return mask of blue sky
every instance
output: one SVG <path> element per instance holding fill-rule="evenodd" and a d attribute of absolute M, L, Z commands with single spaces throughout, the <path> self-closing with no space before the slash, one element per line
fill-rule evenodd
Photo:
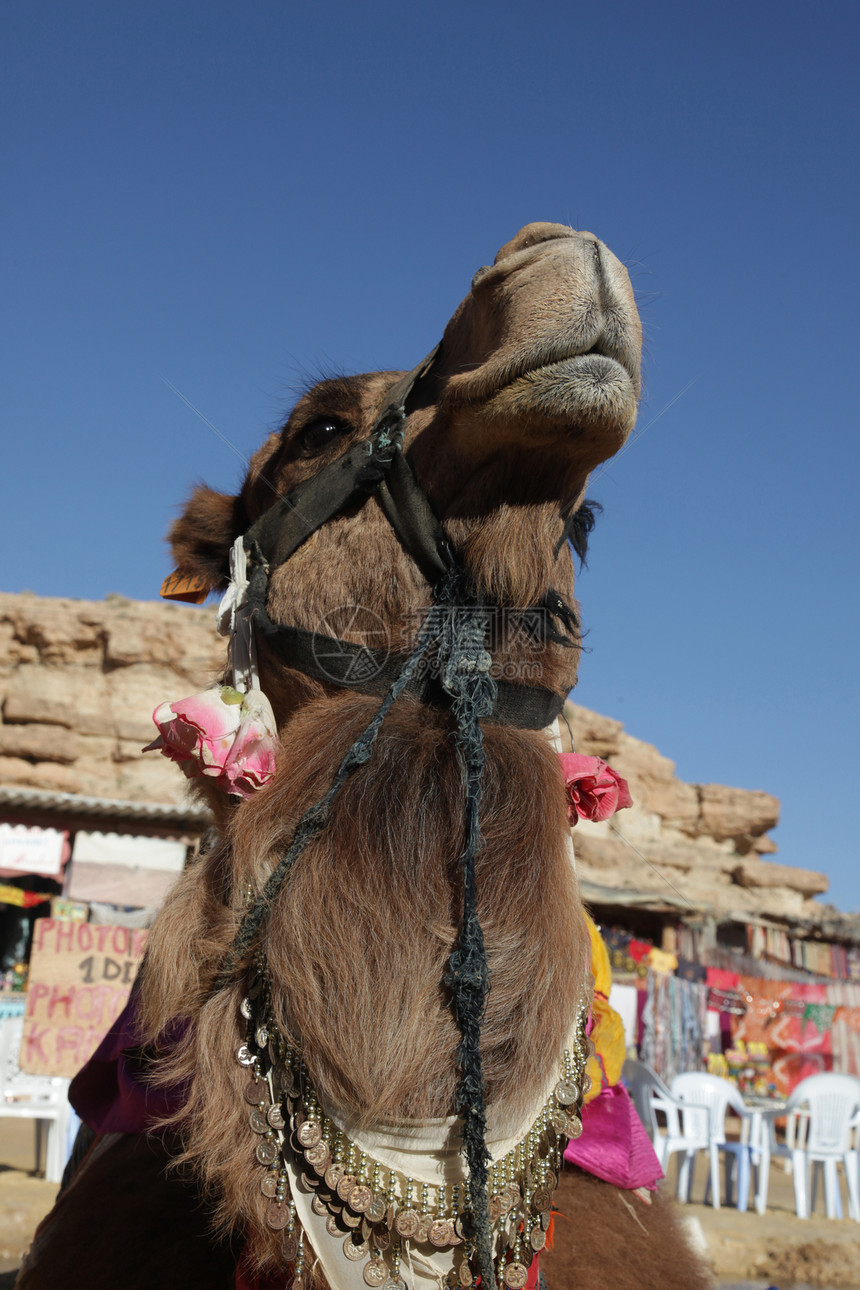
<path fill-rule="evenodd" d="M 827 872 L 838 905 L 860 909 L 857 845 L 858 720 L 857 131 L 858 8 L 847 3 L 678 4 L 462 3 L 204 3 L 35 0 L 2 8 L 3 312 L 4 589 L 72 596 L 154 598 L 169 564 L 161 536 L 195 479 L 232 489 L 243 471 L 240 458 L 171 391 L 170 381 L 245 455 L 276 425 L 309 373 L 411 366 L 432 346 L 477 269 L 527 221 L 558 220 L 596 232 L 630 268 L 647 336 L 645 395 L 636 440 L 592 485 L 605 509 L 579 589 L 589 638 L 576 699 L 615 718 L 675 760 L 684 779 L 766 789 L 782 799 L 778 860 Z"/>

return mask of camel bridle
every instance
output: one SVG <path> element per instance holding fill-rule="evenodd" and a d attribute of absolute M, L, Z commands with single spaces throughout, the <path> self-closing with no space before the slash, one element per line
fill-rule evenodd
<path fill-rule="evenodd" d="M 250 574 L 246 598 L 256 632 L 287 666 L 337 686 L 383 697 L 400 674 L 407 657 L 272 620 L 266 608 L 270 573 L 286 562 L 310 536 L 347 506 L 364 503 L 374 495 L 400 542 L 435 593 L 452 579 L 466 585 L 455 551 L 403 452 L 403 433 L 407 404 L 418 386 L 431 373 L 439 345 L 418 366 L 391 386 L 369 436 L 357 443 L 268 509 L 243 535 Z M 547 688 L 497 678 L 492 720 L 525 729 L 546 729 L 561 713 L 565 696 Z M 537 639 L 571 647 L 578 628 L 577 614 L 558 592 L 551 588 L 539 604 L 525 611 L 527 632 Z M 438 669 L 426 668 L 413 678 L 403 693 L 438 707 L 449 707 L 450 697 L 439 682 Z M 560 550 L 568 533 L 566 528 L 555 550 Z"/>
<path fill-rule="evenodd" d="M 462 1149 L 468 1168 L 471 1201 L 470 1230 L 485 1290 L 496 1290 L 489 1208 L 484 1084 L 479 1039 L 490 985 L 487 957 L 477 911 L 475 860 L 481 845 L 479 811 L 485 755 L 481 722 L 487 719 L 528 729 L 543 729 L 560 714 L 566 696 L 493 678 L 487 643 L 492 608 L 473 596 L 460 561 L 402 451 L 408 401 L 431 372 L 439 350 L 438 346 L 418 366 L 391 386 L 369 436 L 355 444 L 265 512 L 243 535 L 249 571 L 247 599 L 255 629 L 288 666 L 349 689 L 385 696 L 373 719 L 345 755 L 329 789 L 301 818 L 289 847 L 247 913 L 217 977 L 216 990 L 232 984 L 245 963 L 287 875 L 303 850 L 326 829 L 334 800 L 347 778 L 370 758 L 379 729 L 391 706 L 403 693 L 450 709 L 455 727 L 455 741 L 464 776 L 465 841 L 461 858 L 464 888 L 462 924 L 444 977 L 462 1039 L 456 1052 L 460 1074 L 455 1106 L 463 1124 Z M 271 622 L 266 605 L 270 573 L 289 559 L 314 532 L 349 505 L 376 497 L 395 533 L 432 588 L 432 602 L 408 657 L 378 656 L 373 677 L 357 681 L 353 665 L 357 652 L 368 653 L 367 647 L 329 637 L 325 669 L 318 662 L 320 634 Z M 566 637 L 549 624 L 548 635 L 568 647 L 579 626 L 574 612 L 557 592 L 551 590 L 538 608 L 566 632 Z M 434 654 L 432 670 L 419 667 L 431 648 Z M 262 1046 L 256 1056 L 264 1063 L 270 1060 Z"/>

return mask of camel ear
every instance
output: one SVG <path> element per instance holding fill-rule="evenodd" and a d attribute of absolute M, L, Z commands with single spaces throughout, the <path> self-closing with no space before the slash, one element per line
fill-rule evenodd
<path fill-rule="evenodd" d="M 207 592 L 225 586 L 229 579 L 229 551 L 235 539 L 248 528 L 247 514 L 241 497 L 219 493 L 205 486 L 199 486 L 194 492 L 179 518 L 171 527 L 168 536 L 176 566 L 176 572 L 170 581 L 178 576 L 181 582 L 195 585 L 204 600 Z"/>

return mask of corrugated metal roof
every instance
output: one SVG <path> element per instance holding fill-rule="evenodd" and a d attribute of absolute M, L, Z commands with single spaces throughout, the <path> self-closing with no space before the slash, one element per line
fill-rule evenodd
<path fill-rule="evenodd" d="M 0 809 L 9 812 L 36 811 L 70 816 L 162 824 L 204 829 L 213 822 L 210 813 L 195 805 L 178 805 L 165 803 L 139 802 L 41 790 L 27 787 L 0 785 Z"/>
<path fill-rule="evenodd" d="M 603 886 L 586 880 L 580 880 L 580 893 L 586 904 L 607 905 L 626 907 L 638 907 L 648 909 L 654 912 L 667 912 L 671 910 L 679 910 L 689 912 L 710 912 L 710 907 L 698 903 L 694 906 L 682 896 L 674 896 L 670 892 L 640 891 L 632 889 Z"/>

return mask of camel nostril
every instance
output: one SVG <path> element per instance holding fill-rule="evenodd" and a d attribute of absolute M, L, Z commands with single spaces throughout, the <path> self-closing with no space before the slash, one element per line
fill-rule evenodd
<path fill-rule="evenodd" d="M 565 225 L 546 222 L 536 222 L 527 225 L 518 232 L 515 237 L 501 248 L 494 260 L 494 265 L 518 252 L 547 241 L 563 238 L 579 236 L 577 231 Z"/>

